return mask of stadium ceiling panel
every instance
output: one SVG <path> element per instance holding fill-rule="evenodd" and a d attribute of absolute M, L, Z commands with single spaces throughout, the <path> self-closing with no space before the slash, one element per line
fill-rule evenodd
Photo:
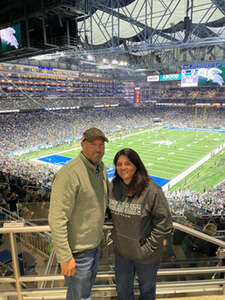
<path fill-rule="evenodd" d="M 104 57 L 110 60 L 127 60 L 130 66 L 137 70 L 148 71 L 155 73 L 166 72 L 176 72 L 177 68 L 184 64 L 209 62 L 214 61 L 225 61 L 225 0 L 219 0 L 139 0 L 111 0 L 107 1 L 99 0 L 97 1 L 88 1 L 88 14 L 84 17 L 77 18 L 79 42 L 78 40 L 79 48 L 74 52 L 68 51 L 67 55 L 71 54 L 71 58 L 82 56 L 90 54 L 94 55 L 96 63 L 99 64 Z"/>
<path fill-rule="evenodd" d="M 89 16 L 84 18 L 78 19 L 78 28 L 80 35 L 80 41 L 84 50 L 102 50 L 102 52 L 115 51 L 121 52 L 121 50 L 140 53 L 160 49 L 182 48 L 204 46 L 215 44 L 220 44 L 225 42 L 225 1 L 221 0 L 166 0 L 152 0 L 120 1 L 122 0 L 102 1 L 94 1 L 89 3 Z"/>

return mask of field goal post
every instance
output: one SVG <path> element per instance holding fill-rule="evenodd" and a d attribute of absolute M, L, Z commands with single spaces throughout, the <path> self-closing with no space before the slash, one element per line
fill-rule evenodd
<path fill-rule="evenodd" d="M 196 128 L 198 125 L 201 126 L 206 126 L 207 112 L 207 108 L 205 107 L 203 108 L 203 112 L 201 116 L 201 112 L 198 111 L 198 107 L 196 105 L 195 109 L 194 118 L 194 123 Z"/>

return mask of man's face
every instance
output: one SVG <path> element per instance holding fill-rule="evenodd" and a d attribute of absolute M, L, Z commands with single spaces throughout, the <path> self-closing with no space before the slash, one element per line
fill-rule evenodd
<path fill-rule="evenodd" d="M 100 163 L 102 158 L 104 154 L 105 147 L 105 143 L 103 138 L 99 137 L 100 138 L 97 138 L 91 142 L 86 141 L 86 140 L 81 142 L 82 150 L 83 153 L 85 157 L 89 160 L 96 166 Z"/>

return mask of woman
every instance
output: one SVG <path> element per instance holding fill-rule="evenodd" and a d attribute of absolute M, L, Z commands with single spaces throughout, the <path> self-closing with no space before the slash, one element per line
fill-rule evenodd
<path fill-rule="evenodd" d="M 172 229 L 172 220 L 167 201 L 160 187 L 149 177 L 145 168 L 138 154 L 132 149 L 127 148 L 118 152 L 114 159 L 114 164 L 116 168 L 114 177 L 110 185 L 109 207 L 111 212 L 114 228 L 112 232 L 112 237 L 114 242 L 115 254 L 115 274 L 118 300 L 134 300 L 133 284 L 135 275 L 137 273 L 140 291 L 140 300 L 154 300 L 156 292 L 156 279 L 159 266 L 163 240 Z"/>

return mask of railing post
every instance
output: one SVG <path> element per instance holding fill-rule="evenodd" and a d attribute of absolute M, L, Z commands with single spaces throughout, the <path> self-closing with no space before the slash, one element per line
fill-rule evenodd
<path fill-rule="evenodd" d="M 21 284 L 19 280 L 20 274 L 18 262 L 18 255 L 16 246 L 15 235 L 13 232 L 10 232 L 9 235 L 10 238 L 11 252 L 13 266 L 14 274 L 16 282 L 16 287 L 18 298 L 18 300 L 23 300 L 23 297 L 21 291 Z"/>
<path fill-rule="evenodd" d="M 225 282 L 223 285 L 223 293 L 225 296 Z M 222 274 L 224 275 L 223 277 L 225 280 L 225 272 Z"/>

